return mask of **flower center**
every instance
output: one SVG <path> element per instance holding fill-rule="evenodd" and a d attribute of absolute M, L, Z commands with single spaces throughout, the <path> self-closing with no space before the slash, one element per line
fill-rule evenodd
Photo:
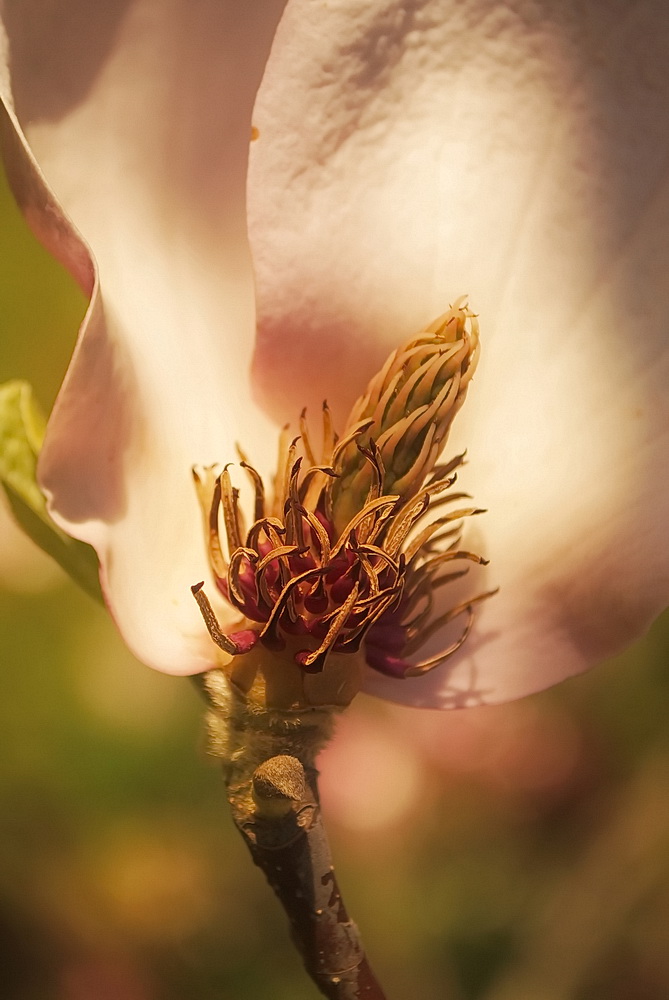
<path fill-rule="evenodd" d="M 220 594 L 241 615 L 238 627 L 224 633 L 200 583 L 192 588 L 213 641 L 232 657 L 245 657 L 258 648 L 290 660 L 305 674 L 322 674 L 331 655 L 363 652 L 368 665 L 396 679 L 419 675 L 437 667 L 463 644 L 471 628 L 475 605 L 491 594 L 484 592 L 435 615 L 436 592 L 468 572 L 463 563 L 487 564 L 483 558 L 460 547 L 463 519 L 483 512 L 479 507 L 450 505 L 471 498 L 452 489 L 463 454 L 442 465 L 436 462 L 455 414 L 462 405 L 478 356 L 478 327 L 472 314 L 459 301 L 445 316 L 393 354 L 354 407 L 342 439 L 334 433 L 328 407 L 324 403 L 321 460 L 317 462 L 304 411 L 300 419 L 301 435 L 290 442 L 286 428 L 280 442 L 278 467 L 270 500 L 260 475 L 242 455 L 241 465 L 249 478 L 255 495 L 253 524 L 246 531 L 237 488 L 233 486 L 228 467 L 217 473 L 214 468 L 193 471 L 204 516 L 210 563 Z M 458 637 L 436 656 L 416 661 L 412 658 L 428 637 L 462 614 L 466 620 Z"/>

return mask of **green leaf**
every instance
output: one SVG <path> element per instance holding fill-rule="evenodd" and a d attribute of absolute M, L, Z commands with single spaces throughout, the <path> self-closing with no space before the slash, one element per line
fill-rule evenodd
<path fill-rule="evenodd" d="M 99 582 L 97 557 L 92 547 L 68 536 L 54 523 L 47 511 L 45 498 L 38 485 L 36 477 L 37 460 L 43 441 L 46 423 L 29 382 L 14 380 L 0 386 L 0 479 L 16 521 L 34 542 L 61 565 L 64 570 L 91 596 L 102 602 L 102 595 Z"/>

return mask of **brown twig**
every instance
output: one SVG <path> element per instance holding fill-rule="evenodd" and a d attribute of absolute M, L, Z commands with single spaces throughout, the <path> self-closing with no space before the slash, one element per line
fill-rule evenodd
<path fill-rule="evenodd" d="M 212 670 L 199 681 L 212 709 L 208 718 L 211 751 L 223 761 L 230 805 L 234 819 L 257 866 L 261 868 L 283 906 L 289 920 L 293 941 L 301 954 L 307 971 L 323 995 L 331 1000 L 385 1000 L 385 996 L 366 959 L 357 926 L 349 917 L 340 893 L 319 806 L 315 757 L 332 732 L 332 711 L 295 712 L 271 709 L 244 695 L 230 683 L 222 670 Z"/>
<path fill-rule="evenodd" d="M 310 769 L 306 782 L 304 768 L 297 758 L 287 755 L 272 757 L 257 769 L 253 777 L 253 797 L 256 807 L 253 815 L 237 814 L 236 799 L 232 799 L 233 815 L 256 865 L 261 868 L 284 908 L 290 922 L 293 941 L 300 952 L 307 970 L 323 995 L 334 1000 L 385 1000 L 385 996 L 367 961 L 357 926 L 349 917 L 340 893 L 318 802 L 315 771 Z M 281 816 L 279 803 L 285 804 L 286 810 Z M 293 789 L 302 792 L 298 800 Z"/>

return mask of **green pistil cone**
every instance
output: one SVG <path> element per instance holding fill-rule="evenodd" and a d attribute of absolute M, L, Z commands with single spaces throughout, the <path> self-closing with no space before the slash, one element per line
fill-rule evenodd
<path fill-rule="evenodd" d="M 379 495 L 399 495 L 405 499 L 417 494 L 432 471 L 444 447 L 453 419 L 463 404 L 478 359 L 479 331 L 477 320 L 461 298 L 446 313 L 392 354 L 382 369 L 371 381 L 366 392 L 355 404 L 348 419 L 347 429 L 364 420 L 371 420 L 370 426 L 342 452 L 337 469 L 339 476 L 332 489 L 332 508 L 335 525 L 340 531 L 364 504 L 371 491 Z"/>

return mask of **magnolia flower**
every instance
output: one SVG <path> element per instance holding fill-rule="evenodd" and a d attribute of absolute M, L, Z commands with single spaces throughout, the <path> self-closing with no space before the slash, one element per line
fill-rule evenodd
<path fill-rule="evenodd" d="M 449 438 L 449 452 L 469 454 L 459 482 L 489 512 L 468 527 L 467 543 L 490 559 L 487 582 L 500 593 L 481 606 L 469 639 L 447 665 L 424 676 L 399 679 L 368 668 L 363 684 L 371 693 L 406 703 L 439 707 L 517 698 L 584 669 L 637 637 L 668 602 L 669 574 L 667 445 L 669 149 L 669 18 L 662 0 L 597 4 L 500 3 L 489 0 L 315 4 L 306 0 L 243 5 L 227 0 L 124 0 L 96 5 L 73 0 L 50 6 L 5 0 L 1 129 L 10 179 L 30 226 L 91 296 L 88 314 L 48 429 L 39 471 L 57 523 L 97 549 L 106 599 L 126 641 L 140 659 L 162 671 L 190 675 L 215 665 L 217 655 L 189 589 L 208 569 L 191 469 L 236 461 L 235 442 L 267 469 L 277 427 L 328 400 L 339 422 L 389 352 L 466 293 L 480 317 L 483 352 L 475 384 Z M 222 604 L 215 609 L 224 626 L 233 620 Z M 254 274 L 258 326 L 254 341 Z"/>

